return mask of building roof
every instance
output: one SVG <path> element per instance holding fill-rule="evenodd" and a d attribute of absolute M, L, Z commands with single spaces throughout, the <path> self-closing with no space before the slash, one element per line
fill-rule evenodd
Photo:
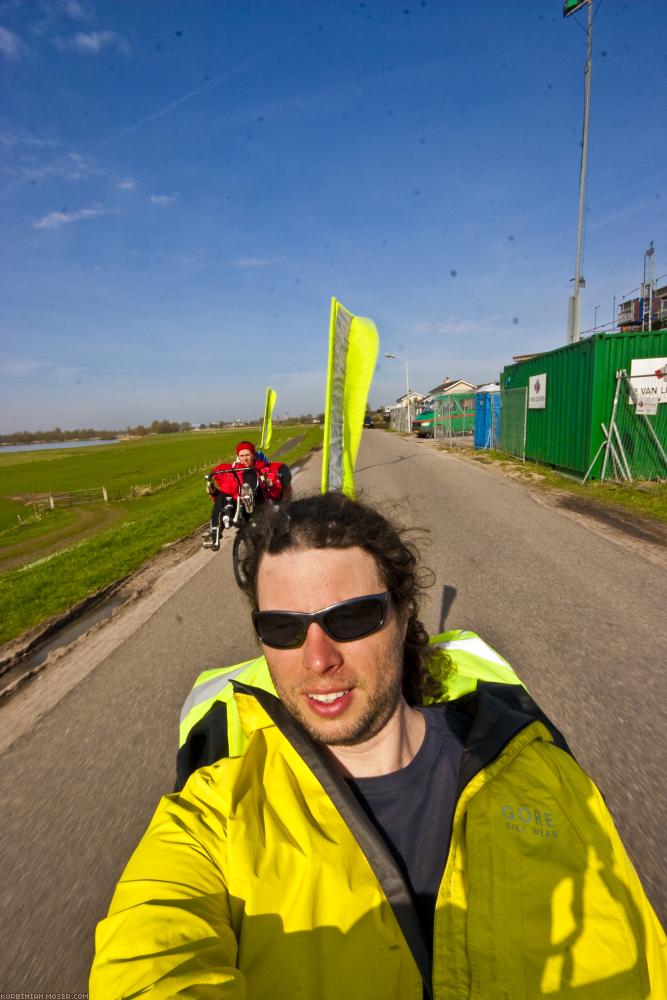
<path fill-rule="evenodd" d="M 526 361 L 542 356 L 546 352 L 535 352 L 513 356 L 512 360 L 516 363 L 520 363 Z"/>
<path fill-rule="evenodd" d="M 410 390 L 409 396 L 411 400 L 416 399 L 422 400 L 426 398 L 424 395 L 414 390 Z M 406 393 L 396 399 L 396 403 L 401 403 L 402 401 L 407 399 L 408 394 Z"/>
<path fill-rule="evenodd" d="M 476 385 L 463 379 L 448 379 L 429 391 L 429 396 L 438 395 L 445 395 L 457 392 L 463 392 L 476 389 Z"/>

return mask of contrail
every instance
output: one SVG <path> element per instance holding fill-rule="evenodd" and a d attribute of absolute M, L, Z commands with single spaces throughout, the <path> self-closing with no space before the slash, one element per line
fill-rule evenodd
<path fill-rule="evenodd" d="M 278 40 L 257 53 L 249 57 L 220 76 L 194 89 L 152 114 L 148 115 L 114 135 L 103 140 L 93 147 L 93 150 L 97 150 L 115 142 L 139 130 L 148 124 L 169 114 L 188 101 L 215 87 L 252 67 L 267 53 L 291 40 L 296 35 L 293 33 Z"/>
<path fill-rule="evenodd" d="M 644 185 L 660 179 L 667 175 L 667 170 L 666 170 L 653 177 L 647 178 L 617 191 L 591 204 L 590 208 L 595 208 L 600 205 L 632 190 Z"/>

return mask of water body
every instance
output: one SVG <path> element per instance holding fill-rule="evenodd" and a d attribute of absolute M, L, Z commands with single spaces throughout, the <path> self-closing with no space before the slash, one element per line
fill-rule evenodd
<path fill-rule="evenodd" d="M 87 446 L 104 445 L 118 443 L 121 439 L 115 438 L 107 440 L 94 439 L 88 440 L 78 440 L 66 442 L 48 442 L 28 444 L 12 445 L 0 445 L 0 455 L 6 453 L 30 451 L 85 447 Z"/>

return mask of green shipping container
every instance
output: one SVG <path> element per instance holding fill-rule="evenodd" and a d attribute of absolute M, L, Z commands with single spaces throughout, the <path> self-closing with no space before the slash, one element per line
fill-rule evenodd
<path fill-rule="evenodd" d="M 506 366 L 501 376 L 501 390 L 534 388 L 540 375 L 546 375 L 544 408 L 526 409 L 525 457 L 584 476 L 604 439 L 601 423 L 609 428 L 618 370 L 625 369 L 630 376 L 633 359 L 667 359 L 667 329 L 657 331 L 601 333 L 522 362 Z M 636 416 L 636 407 L 628 405 L 626 391 L 618 406 L 619 429 L 625 452 L 633 464 L 633 478 L 651 479 L 667 477 L 664 461 L 647 428 L 644 418 Z M 667 401 L 658 405 L 656 414 L 647 417 L 663 448 L 667 452 Z M 591 478 L 601 478 L 602 460 L 595 463 Z"/>

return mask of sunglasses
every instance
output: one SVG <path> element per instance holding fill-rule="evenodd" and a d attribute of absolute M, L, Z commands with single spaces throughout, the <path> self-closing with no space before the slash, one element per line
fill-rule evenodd
<path fill-rule="evenodd" d="M 369 635 L 376 631 L 384 624 L 390 604 L 390 592 L 363 596 L 334 604 L 317 612 L 305 613 L 286 611 L 255 611 L 251 616 L 256 633 L 265 645 L 279 649 L 296 649 L 304 644 L 309 624 L 318 623 L 328 637 L 338 642 L 352 641 Z"/>

